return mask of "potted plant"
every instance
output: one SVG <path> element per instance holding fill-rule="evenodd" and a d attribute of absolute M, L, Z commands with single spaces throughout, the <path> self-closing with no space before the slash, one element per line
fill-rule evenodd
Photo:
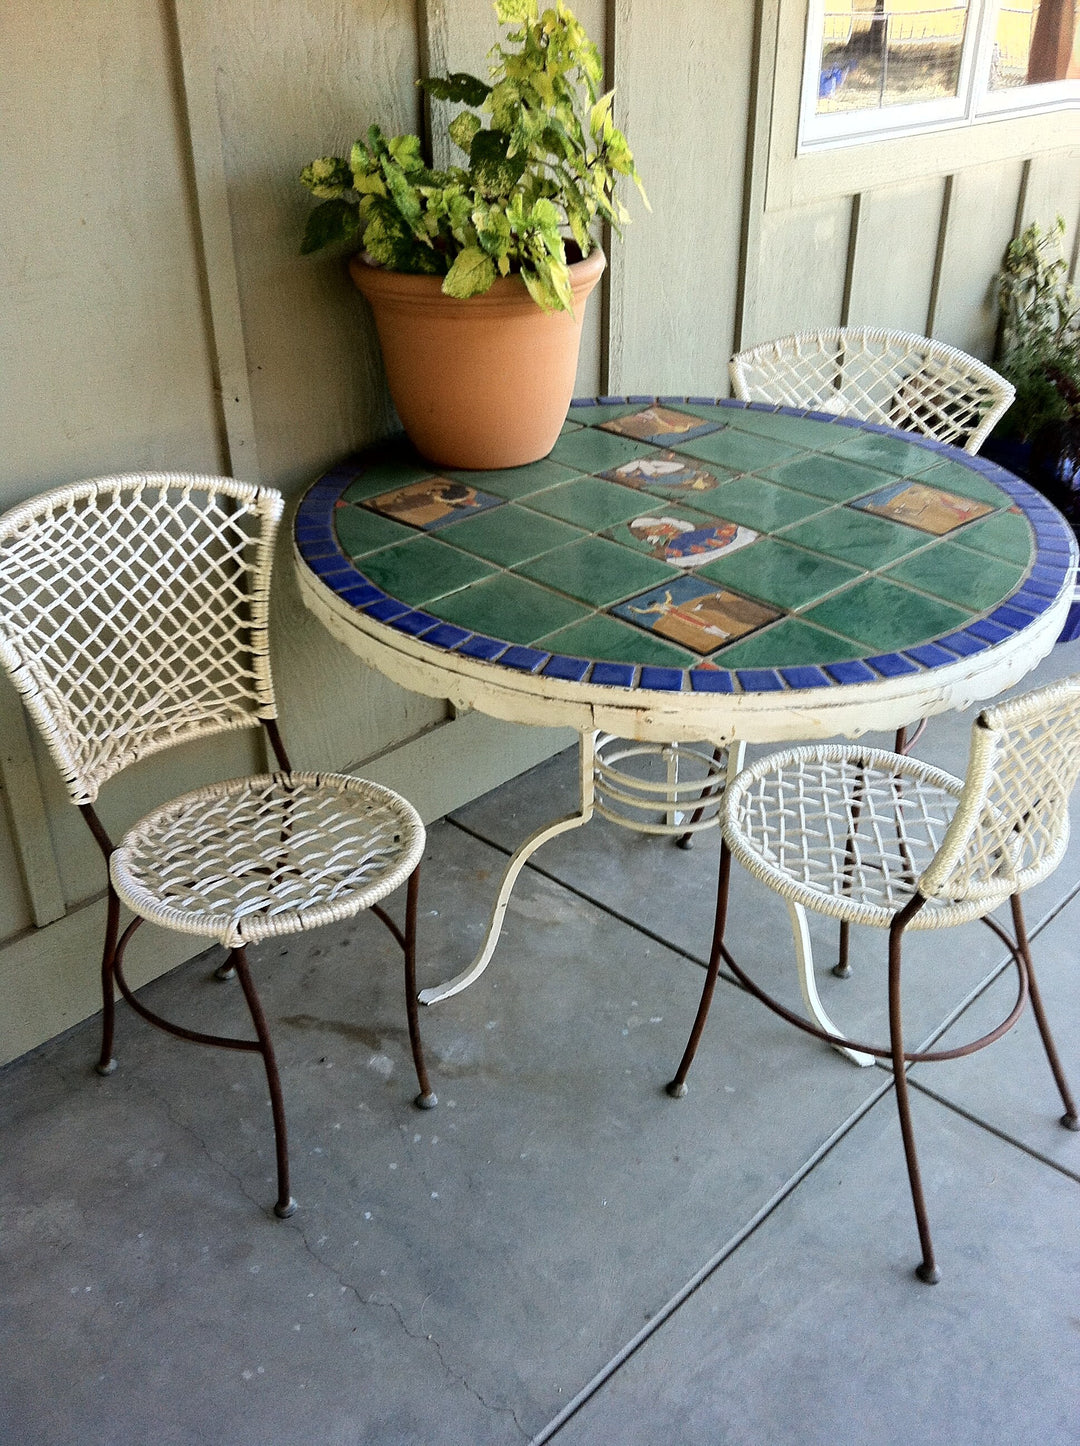
<path fill-rule="evenodd" d="M 612 120 L 613 92 L 599 95 L 602 67 L 597 49 L 564 3 L 539 13 L 536 0 L 494 0 L 510 44 L 491 50 L 490 83 L 463 72 L 418 81 L 431 98 L 460 106 L 447 131 L 466 164 L 433 170 L 416 135 L 385 137 L 377 125 L 353 145 L 349 157 L 320 157 L 305 168 L 300 179 L 321 202 L 309 215 L 301 250 L 308 253 L 335 242 L 361 246 L 351 263 L 353 279 L 372 305 L 393 401 L 407 433 L 424 456 L 442 465 L 487 468 L 521 465 L 547 454 L 561 429 L 572 394 L 585 302 L 606 264 L 593 232 L 602 221 L 617 229 L 629 218 L 614 192 L 620 176 L 641 185 L 627 141 Z"/>
<path fill-rule="evenodd" d="M 1080 481 L 1080 297 L 1068 281 L 1063 246 L 1066 225 L 1061 217 L 1045 232 L 1034 222 L 1010 243 L 995 285 L 1002 319 L 1002 354 L 998 368 L 1016 388 L 1016 400 L 995 429 L 988 451 L 999 460 L 1024 475 L 1074 522 L 1080 520 L 1076 489 Z"/>

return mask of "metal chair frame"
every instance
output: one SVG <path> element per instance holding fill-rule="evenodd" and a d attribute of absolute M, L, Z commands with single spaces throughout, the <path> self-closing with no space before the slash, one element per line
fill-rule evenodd
<path fill-rule="evenodd" d="M 677 1099 L 687 1092 L 686 1077 L 701 1040 L 722 959 L 740 984 L 780 1017 L 827 1044 L 890 1062 L 922 1259 L 915 1272 L 928 1284 L 939 1280 L 911 1120 L 907 1066 L 969 1055 L 1001 1038 L 1017 1022 L 1029 998 L 1047 1059 L 1064 1106 L 1061 1125 L 1080 1130 L 1080 1118 L 1054 1042 L 1036 979 L 1021 901 L 1022 893 L 1056 869 L 1069 839 L 1068 800 L 1080 771 L 1080 675 L 983 711 L 974 722 L 967 774 L 963 781 L 904 754 L 847 745 L 810 746 L 768 755 L 743 771 L 728 786 L 719 811 L 722 836 L 714 932 L 707 974 L 689 1040 L 668 1092 Z M 888 1044 L 868 1043 L 814 1025 L 770 995 L 733 959 L 724 942 L 732 857 L 787 901 L 798 935 L 806 936 L 805 910 L 888 930 Z M 947 927 L 979 919 L 1006 945 L 1018 975 L 1018 994 L 1005 1019 L 978 1038 L 947 1049 L 912 1050 L 905 1047 L 902 1018 L 902 943 L 907 930 Z M 989 914 L 1007 901 L 1011 908 L 1013 935 Z"/>
<path fill-rule="evenodd" d="M 108 477 L 53 490 L 0 516 L 0 657 L 43 737 L 107 864 L 107 919 L 101 966 L 103 1010 L 99 1074 L 114 1072 L 115 991 L 148 1023 L 182 1040 L 261 1055 L 271 1100 L 277 1171 L 276 1214 L 284 1219 L 297 1208 L 290 1190 L 287 1132 L 280 1076 L 266 1015 L 248 966 L 247 945 L 372 910 L 403 950 L 408 1030 L 421 1107 L 434 1106 L 419 1033 L 415 967 L 419 870 L 426 834 L 416 809 L 392 790 L 348 775 L 293 772 L 280 734 L 269 663 L 268 614 L 272 547 L 284 505 L 280 493 L 227 479 L 177 472 Z M 171 1022 L 144 1005 L 122 972 L 125 949 L 143 920 L 216 940 L 230 951 L 216 978 L 238 977 L 256 1038 L 207 1034 Z M 101 785 L 132 762 L 178 743 L 245 726 L 262 728 L 279 772 L 204 787 L 151 811 L 114 844 L 94 807 Z M 407 880 L 404 930 L 379 902 Z M 121 902 L 136 915 L 120 934 Z"/>

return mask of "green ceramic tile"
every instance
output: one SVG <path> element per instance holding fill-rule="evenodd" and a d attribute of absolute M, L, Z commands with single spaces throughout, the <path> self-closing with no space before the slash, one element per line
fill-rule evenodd
<path fill-rule="evenodd" d="M 440 474 L 455 480 L 479 487 L 484 491 L 508 499 L 520 498 L 580 475 L 580 470 L 563 466 L 546 458 L 529 465 L 510 469 L 476 471 L 448 470 Z"/>
<path fill-rule="evenodd" d="M 516 571 L 555 590 L 598 607 L 621 600 L 679 575 L 681 570 L 599 538 L 587 538 L 549 552 L 518 567 Z"/>
<path fill-rule="evenodd" d="M 551 460 L 582 473 L 595 473 L 611 469 L 636 457 L 651 455 L 654 449 L 649 446 L 616 434 L 602 431 L 590 426 L 561 436 L 550 453 Z M 629 411 L 642 409 L 638 407 Z"/>
<path fill-rule="evenodd" d="M 573 431 L 579 430 L 582 424 L 575 421 L 568 420 L 563 423 L 560 433 L 562 436 Z"/>
<path fill-rule="evenodd" d="M 390 544 L 416 537 L 415 530 L 363 508 L 348 506 L 338 506 L 334 513 L 334 527 L 341 546 L 348 555 L 355 558 Z"/>
<path fill-rule="evenodd" d="M 747 472 L 772 465 L 795 456 L 802 448 L 764 436 L 756 436 L 726 425 L 722 430 L 681 444 L 673 443 L 673 451 L 716 463 L 738 472 Z"/>
<path fill-rule="evenodd" d="M 365 576 L 392 596 L 413 606 L 419 606 L 463 588 L 493 573 L 493 569 L 478 559 L 458 550 L 440 539 L 414 535 L 409 541 L 385 548 L 364 558 L 361 569 Z"/>
<path fill-rule="evenodd" d="M 365 464 L 362 471 L 342 494 L 344 502 L 360 502 L 386 491 L 402 488 L 442 473 L 431 465 L 388 457 Z"/>
<path fill-rule="evenodd" d="M 744 409 L 730 409 L 725 414 L 731 425 L 739 430 L 767 436 L 803 449 L 823 445 L 827 446 L 836 441 L 838 430 L 836 424 L 789 417 L 784 415 Z"/>
<path fill-rule="evenodd" d="M 589 609 L 521 578 L 508 574 L 500 574 L 432 603 L 425 609 L 450 622 L 507 642 L 527 645 L 552 632 L 588 615 Z"/>
<path fill-rule="evenodd" d="M 862 462 L 898 476 L 914 476 L 936 465 L 941 459 L 941 454 L 934 449 L 908 443 L 884 433 L 874 433 L 848 427 L 837 427 L 835 434 L 836 441 L 824 444 L 818 443 L 816 450 L 840 456 L 850 460 Z"/>
<path fill-rule="evenodd" d="M 764 538 L 752 545 L 702 568 L 700 574 L 737 590 L 786 609 L 798 609 L 821 599 L 860 576 L 858 569 L 774 539 Z"/>
<path fill-rule="evenodd" d="M 1017 563 L 989 557 L 951 541 L 943 541 L 906 559 L 887 570 L 886 576 L 893 580 L 906 583 L 946 600 L 977 611 L 985 611 L 994 607 L 1014 590 L 1024 575 L 1024 568 Z"/>
<path fill-rule="evenodd" d="M 639 492 L 599 478 L 585 477 L 531 496 L 526 500 L 527 507 L 581 527 L 588 531 L 600 531 L 639 514 L 643 509 L 643 498 Z"/>
<path fill-rule="evenodd" d="M 1032 529 L 1024 515 L 1018 509 L 1009 509 L 972 523 L 953 534 L 955 541 L 989 555 L 1016 563 L 1026 569 L 1031 560 L 1034 542 Z"/>
<path fill-rule="evenodd" d="M 970 612 L 921 595 L 882 578 L 871 576 L 807 610 L 802 618 L 856 640 L 876 652 L 888 652 L 916 645 L 962 627 L 972 619 Z"/>
<path fill-rule="evenodd" d="M 1010 507 L 1013 500 L 993 482 L 959 463 L 947 460 L 937 464 L 920 475 L 920 482 L 997 507 Z"/>
<path fill-rule="evenodd" d="M 447 526 L 443 534 L 453 545 L 501 566 L 510 567 L 582 537 L 581 529 L 512 503 Z"/>
<path fill-rule="evenodd" d="M 827 512 L 784 530 L 784 540 L 868 570 L 880 568 L 927 544 L 927 534 L 901 524 L 847 507 L 835 507 Z"/>
<path fill-rule="evenodd" d="M 543 638 L 542 645 L 552 651 L 571 656 L 597 660 L 684 667 L 697 660 L 695 656 L 668 644 L 644 631 L 624 624 L 602 613 L 594 615 Z"/>
<path fill-rule="evenodd" d="M 781 485 L 838 502 L 845 502 L 890 484 L 895 480 L 891 475 L 838 458 L 814 453 L 768 469 L 758 469 L 758 474 Z"/>
<path fill-rule="evenodd" d="M 713 655 L 714 661 L 726 668 L 778 667 L 819 664 L 849 660 L 870 651 L 853 641 L 809 624 L 797 617 L 782 620 L 744 640 L 729 645 Z"/>
<path fill-rule="evenodd" d="M 831 505 L 827 501 L 781 487 L 757 477 L 743 477 L 725 483 L 715 490 L 695 495 L 695 506 L 699 509 L 762 532 L 767 532 L 782 528 L 822 512 Z"/>

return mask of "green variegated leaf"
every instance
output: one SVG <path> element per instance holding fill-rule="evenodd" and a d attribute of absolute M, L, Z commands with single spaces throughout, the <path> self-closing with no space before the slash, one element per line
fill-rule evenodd
<path fill-rule="evenodd" d="M 491 89 L 486 83 L 468 73 L 458 72 L 447 76 L 423 78 L 416 83 L 435 99 L 468 105 L 473 107 L 483 104 Z"/>
<path fill-rule="evenodd" d="M 479 247 L 468 247 L 461 252 L 454 261 L 444 280 L 442 289 L 445 294 L 461 299 L 486 292 L 495 280 L 495 264 Z"/>
<path fill-rule="evenodd" d="M 391 156 L 403 172 L 409 173 L 423 169 L 424 164 L 421 152 L 419 136 L 414 135 L 402 135 L 391 138 L 386 144 Z"/>
<path fill-rule="evenodd" d="M 322 157 L 312 162 L 301 171 L 300 180 L 319 199 L 341 199 L 352 189 L 352 173 L 348 164 L 341 157 Z"/>
<path fill-rule="evenodd" d="M 359 232 L 358 204 L 342 199 L 329 199 L 318 206 L 309 214 L 300 250 L 303 255 L 338 242 L 355 242 Z"/>
<path fill-rule="evenodd" d="M 474 137 L 481 129 L 481 121 L 475 114 L 469 111 L 463 111 L 457 115 L 448 127 L 448 133 L 451 140 L 463 151 L 468 155 Z"/>
<path fill-rule="evenodd" d="M 546 313 L 560 309 L 557 297 L 552 289 L 537 272 L 523 268 L 521 276 L 532 298 Z"/>
<path fill-rule="evenodd" d="M 505 211 L 495 206 L 474 209 L 471 218 L 480 246 L 490 255 L 497 258 L 505 256 L 509 250 L 512 236 L 510 223 Z"/>
<path fill-rule="evenodd" d="M 471 165 L 470 174 L 474 187 L 483 194 L 491 196 L 508 196 L 523 174 L 528 158 L 524 153 L 508 156 L 509 137 L 504 133 L 494 130 L 482 130 L 473 138 L 470 154 Z"/>
<path fill-rule="evenodd" d="M 537 7 L 536 0 L 495 0 L 495 7 L 497 18 L 501 24 L 513 24 L 535 22 L 537 15 Z"/>
<path fill-rule="evenodd" d="M 387 190 L 405 221 L 411 228 L 418 223 L 422 209 L 422 201 L 418 190 L 400 168 L 387 158 L 383 160 L 383 169 Z"/>

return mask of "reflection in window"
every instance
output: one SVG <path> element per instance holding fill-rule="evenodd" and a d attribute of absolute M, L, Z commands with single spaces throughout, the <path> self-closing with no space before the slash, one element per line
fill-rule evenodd
<path fill-rule="evenodd" d="M 873 109 L 947 99 L 958 95 L 961 61 L 969 8 L 968 0 L 939 0 L 936 4 L 921 0 L 828 0 L 825 14 L 816 114 Z M 1057 0 L 1071 11 L 1073 0 Z M 1052 0 L 1044 0 L 1044 10 Z"/>
<path fill-rule="evenodd" d="M 997 17 L 994 48 L 990 76 L 990 89 L 995 91 L 1080 77 L 1080 21 L 1074 0 L 1005 0 Z"/>

